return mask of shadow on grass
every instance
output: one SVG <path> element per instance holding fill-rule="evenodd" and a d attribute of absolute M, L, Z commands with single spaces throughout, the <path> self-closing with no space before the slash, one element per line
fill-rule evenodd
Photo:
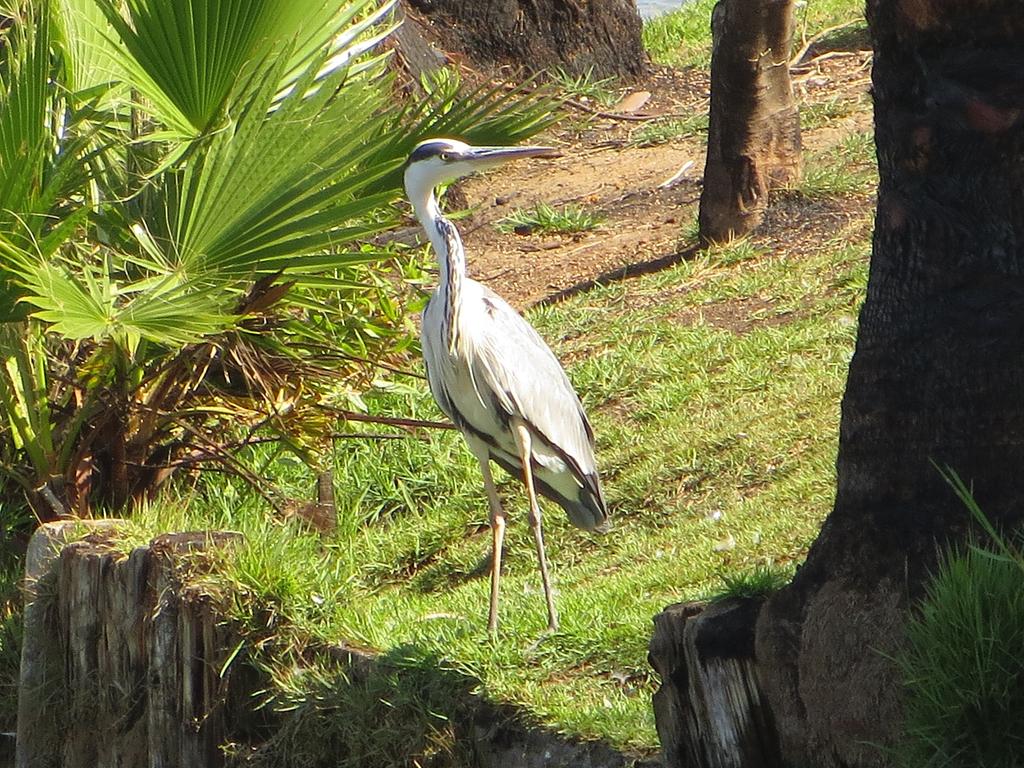
<path fill-rule="evenodd" d="M 280 727 L 255 751 L 237 765 L 292 768 L 425 765 L 470 766 L 472 756 L 464 724 L 472 721 L 473 691 L 479 682 L 444 665 L 443 660 L 406 645 L 375 658 L 360 653 L 334 648 L 327 649 L 302 671 L 292 673 L 286 692 L 276 695 L 271 705 L 279 713 Z"/>
<path fill-rule="evenodd" d="M 539 726 L 529 715 L 510 705 L 493 703 L 482 694 L 480 680 L 455 668 L 442 657 L 413 645 L 403 645 L 376 656 L 340 647 L 323 648 L 315 663 L 293 675 L 290 690 L 272 701 L 280 724 L 261 746 L 249 752 L 238 751 L 228 765 L 285 768 L 342 768 L 373 767 L 467 768 L 481 764 L 483 753 L 498 754 L 510 749 L 524 760 L 523 766 L 546 764 L 548 758 L 561 756 L 556 764 L 577 764 L 580 758 L 602 766 L 625 766 L 629 761 L 601 742 L 579 743 Z"/>

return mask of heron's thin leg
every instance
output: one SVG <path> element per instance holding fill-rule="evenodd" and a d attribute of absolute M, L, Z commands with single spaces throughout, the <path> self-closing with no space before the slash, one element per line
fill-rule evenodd
<path fill-rule="evenodd" d="M 506 525 L 506 515 L 501 505 L 490 469 L 488 456 L 485 452 L 483 455 L 477 454 L 488 498 L 490 514 L 490 523 L 492 531 L 492 551 L 491 584 L 488 624 L 488 632 L 493 634 L 497 631 L 498 619 L 499 584 L 500 580 L 503 542 Z"/>
<path fill-rule="evenodd" d="M 554 633 L 558 628 L 558 619 L 551 588 L 543 540 L 541 514 L 535 490 L 532 468 L 532 440 L 528 428 L 520 420 L 514 423 L 514 435 L 522 464 L 524 481 L 528 494 L 530 507 L 529 522 L 535 541 L 548 613 L 548 630 Z"/>

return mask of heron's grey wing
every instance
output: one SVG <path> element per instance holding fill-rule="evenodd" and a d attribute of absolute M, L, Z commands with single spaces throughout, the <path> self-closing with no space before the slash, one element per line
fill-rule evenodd
<path fill-rule="evenodd" d="M 476 353 L 474 360 L 474 376 L 509 415 L 519 416 L 548 443 L 567 459 L 582 476 L 596 475 L 593 432 L 577 395 L 557 358 L 533 327 L 499 296 L 482 285 L 482 299 L 486 320 L 473 335 Z"/>

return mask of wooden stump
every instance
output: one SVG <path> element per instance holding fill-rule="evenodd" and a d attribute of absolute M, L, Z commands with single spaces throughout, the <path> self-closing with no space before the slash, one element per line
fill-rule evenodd
<path fill-rule="evenodd" d="M 649 660 L 663 681 L 654 698 L 655 721 L 667 768 L 782 768 L 774 725 L 761 692 L 756 672 L 754 648 L 754 630 L 762 600 L 736 599 L 710 605 L 691 603 L 670 606 L 655 618 L 655 628 L 650 645 Z"/>
<path fill-rule="evenodd" d="M 164 535 L 126 555 L 113 546 L 108 533 L 112 524 L 72 522 L 43 525 L 31 541 L 27 569 L 27 600 L 20 686 L 16 768 L 92 768 L 102 766 L 169 768 L 217 766 L 223 764 L 224 706 L 230 676 L 221 673 L 235 642 L 207 596 L 183 586 L 178 572 L 189 555 L 238 540 L 239 534 L 202 532 Z M 83 524 L 96 529 L 84 539 L 61 546 Z"/>

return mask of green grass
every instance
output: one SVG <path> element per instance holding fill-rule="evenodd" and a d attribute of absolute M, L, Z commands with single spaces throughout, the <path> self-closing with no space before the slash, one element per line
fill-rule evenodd
<path fill-rule="evenodd" d="M 708 116 L 706 112 L 700 112 L 686 118 L 663 120 L 655 120 L 645 123 L 632 133 L 630 137 L 630 144 L 637 146 L 650 146 L 673 142 L 682 139 L 698 137 L 703 138 L 708 129 Z"/>
<path fill-rule="evenodd" d="M 710 63 L 711 45 L 710 18 L 716 0 L 692 0 L 678 10 L 658 16 L 645 22 L 643 29 L 643 44 L 654 62 L 659 65 L 681 67 L 708 67 Z"/>
<path fill-rule="evenodd" d="M 748 260 L 757 258 L 765 253 L 764 249 L 757 244 L 752 238 L 739 238 L 724 244 L 711 245 L 706 252 L 707 258 L 716 265 L 731 266 Z"/>
<path fill-rule="evenodd" d="M 711 41 L 710 18 L 716 0 L 692 0 L 680 9 L 648 20 L 643 27 L 643 44 L 654 62 L 662 66 L 708 68 L 711 60 Z M 809 0 L 804 6 L 796 10 L 794 48 L 799 48 L 804 40 L 830 27 L 849 21 L 863 18 L 864 3 L 860 0 Z"/>
<path fill-rule="evenodd" d="M 550 78 L 555 87 L 566 98 L 584 101 L 590 101 L 605 107 L 615 104 L 618 98 L 615 88 L 614 78 L 595 78 L 592 68 L 582 75 L 573 75 L 560 68 L 550 71 Z"/>
<path fill-rule="evenodd" d="M 804 172 L 801 180 L 793 185 L 793 190 L 809 198 L 831 197 L 836 198 L 869 195 L 875 191 L 877 184 L 877 167 L 875 161 L 875 150 L 872 133 L 849 133 L 836 145 L 822 153 L 804 153 Z"/>
<path fill-rule="evenodd" d="M 1015 558 L 1001 556 L 996 549 L 974 547 L 949 554 L 932 580 L 918 613 L 908 625 L 906 650 L 898 657 L 904 683 L 904 738 L 897 752 L 899 765 L 908 768 L 1007 768 L 1024 764 L 1024 741 L 1019 730 L 1024 717 L 1024 596 L 1024 558 L 1018 549 Z"/>
<path fill-rule="evenodd" d="M 986 537 L 947 551 L 907 627 L 906 644 L 894 658 L 903 676 L 903 736 L 893 752 L 896 765 L 905 768 L 1011 768 L 1024 762 L 1024 742 L 1019 729 L 1024 716 L 1024 660 L 1020 653 L 1024 640 L 1024 532 L 1018 531 L 1015 537 L 998 532 L 974 499 L 969 488 L 952 469 L 939 470 Z"/>
<path fill-rule="evenodd" d="M 592 230 L 599 226 L 602 220 L 600 216 L 579 206 L 569 204 L 557 209 L 545 203 L 541 203 L 530 209 L 517 209 L 496 223 L 497 229 L 502 232 L 535 233 L 572 233 Z"/>
<path fill-rule="evenodd" d="M 269 519 L 262 501 L 237 480 L 202 479 L 190 494 L 180 493 L 140 513 L 133 522 L 133 542 L 163 530 L 209 527 L 242 531 L 247 544 L 226 555 L 217 583 L 230 598 L 234 617 L 251 624 L 276 616 L 277 648 L 341 641 L 443 662 L 444 674 L 568 733 L 605 739 L 619 747 L 650 751 L 657 745 L 649 699 L 655 683 L 646 660 L 651 617 L 668 604 L 721 591 L 722 575 L 763 568 L 786 573 L 803 557 L 831 503 L 839 405 L 866 268 L 866 226 L 861 222 L 797 260 L 746 241 L 706 252 L 666 272 L 605 287 L 530 315 L 567 367 L 595 423 L 599 457 L 615 529 L 597 538 L 572 528 L 558 508 L 546 507 L 545 530 L 563 628 L 538 644 L 546 619 L 520 485 L 502 476 L 500 490 L 510 512 L 499 641 L 489 642 L 486 631 L 488 533 L 486 504 L 478 469 L 458 433 L 442 431 L 388 440 L 340 440 L 324 459 L 336 476 L 339 532 L 323 539 L 293 522 Z M 302 672 L 286 654 L 277 663 L 281 703 L 299 701 L 314 723 L 325 686 L 309 682 L 331 676 L 329 668 Z M 372 411 L 427 418 L 439 415 L 424 385 L 416 381 L 368 397 Z M 442 740 L 452 709 L 396 691 L 417 744 Z M 289 457 L 266 455 L 267 472 L 292 496 L 310 498 L 314 475 Z M 342 728 L 370 729 L 376 714 L 345 711 Z M 733 312 L 743 317 L 746 329 L 735 332 L 721 319 Z M 431 675 L 425 663 L 412 665 L 417 675 Z"/>
<path fill-rule="evenodd" d="M 20 566 L 4 556 L 0 556 L 0 731 L 10 732 L 15 730 L 21 650 L 22 622 L 21 597 L 18 587 L 20 576 Z"/>
<path fill-rule="evenodd" d="M 836 97 L 821 101 L 804 100 L 801 104 L 800 111 L 801 131 L 807 131 L 825 127 L 837 120 L 866 109 L 870 104 L 870 98 L 866 93 L 854 98 L 844 98 Z"/>
<path fill-rule="evenodd" d="M 709 601 L 716 602 L 734 598 L 748 599 L 766 597 L 782 588 L 792 579 L 793 571 L 790 567 L 780 568 L 769 565 L 757 565 L 750 569 L 734 572 L 727 572 L 720 574 L 721 586 L 708 597 Z"/>

